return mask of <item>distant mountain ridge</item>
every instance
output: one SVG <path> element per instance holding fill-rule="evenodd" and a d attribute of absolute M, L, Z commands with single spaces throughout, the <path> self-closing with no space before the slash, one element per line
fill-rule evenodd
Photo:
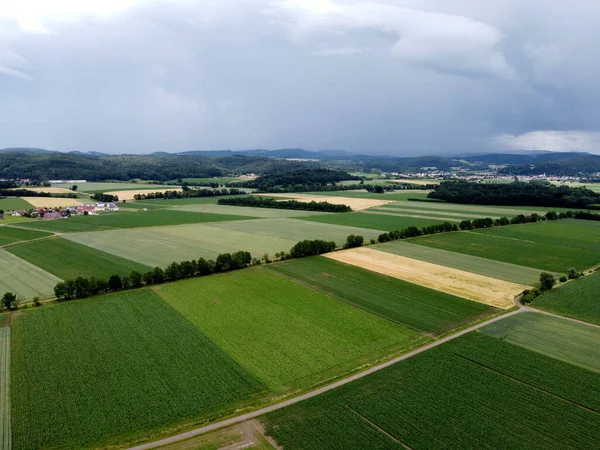
<path fill-rule="evenodd" d="M 536 175 L 540 174 L 574 176 L 585 176 L 600 172 L 600 156 L 581 152 L 486 153 L 458 156 L 424 156 L 410 157 L 356 154 L 340 150 L 326 150 L 314 151 L 302 149 L 284 149 L 270 150 L 260 149 L 238 150 L 186 151 L 177 153 L 159 152 L 143 155 L 122 154 L 112 155 L 96 152 L 71 151 L 62 152 L 37 148 L 24 147 L 0 149 L 0 177 L 86 178 L 91 180 L 110 179 L 127 180 L 133 178 L 151 179 L 164 181 L 182 178 L 209 177 L 239 173 L 268 173 L 274 170 L 288 170 L 308 164 L 327 168 L 334 167 L 349 171 L 378 170 L 386 172 L 416 172 L 435 169 L 440 171 L 485 170 L 494 165 L 503 166 L 498 172 L 505 175 Z M 293 160 L 308 160 L 302 163 Z"/>

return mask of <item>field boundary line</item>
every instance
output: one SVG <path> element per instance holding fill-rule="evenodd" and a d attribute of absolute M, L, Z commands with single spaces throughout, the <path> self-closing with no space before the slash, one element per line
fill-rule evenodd
<path fill-rule="evenodd" d="M 577 407 L 596 415 L 600 415 L 600 412 L 579 403 L 546 390 L 497 370 L 484 364 L 457 353 L 452 353 L 457 357 L 479 367 L 497 374 L 519 384 L 521 384 L 547 395 L 555 398 L 559 400 Z M 510 345 L 516 345 L 515 343 Z"/>
<path fill-rule="evenodd" d="M 413 450 L 413 448 L 409 446 L 400 440 L 395 437 L 384 429 L 354 409 L 350 406 L 346 404 L 345 407 L 350 411 L 357 416 L 371 427 L 377 431 L 383 434 L 393 441 L 399 444 L 407 450 Z"/>
<path fill-rule="evenodd" d="M 355 374 L 331 384 L 290 399 L 247 413 L 187 431 L 176 435 L 152 442 L 131 447 L 130 450 L 145 450 L 152 449 L 184 440 L 212 431 L 240 423 L 269 413 L 317 396 L 360 379 L 436 347 L 462 336 L 508 317 L 516 315 L 526 311 L 525 307 L 515 310 L 480 323 L 411 351 L 405 354 L 372 367 L 362 372 Z"/>

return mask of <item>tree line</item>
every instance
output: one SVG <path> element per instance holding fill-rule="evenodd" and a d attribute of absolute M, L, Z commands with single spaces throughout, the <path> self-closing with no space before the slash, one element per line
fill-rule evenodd
<path fill-rule="evenodd" d="M 0 189 L 0 198 L 3 197 L 45 197 L 68 198 L 77 198 L 77 195 L 73 193 L 66 193 L 60 194 L 44 192 L 40 192 L 32 190 L 26 189 Z"/>
<path fill-rule="evenodd" d="M 489 184 L 464 181 L 454 181 L 450 182 L 442 182 L 433 192 L 429 193 L 428 198 L 443 200 L 450 203 L 522 206 L 541 206 L 575 208 L 589 208 L 600 203 L 600 194 L 586 188 L 581 187 L 575 188 L 567 186 L 559 186 L 546 182 L 539 181 L 523 182 L 515 181 L 511 183 L 499 184 Z"/>
<path fill-rule="evenodd" d="M 164 269 L 157 267 L 143 274 L 133 270 L 128 276 L 112 275 L 107 279 L 96 277 L 85 277 L 81 276 L 57 283 L 54 288 L 54 293 L 58 300 L 66 300 L 86 298 L 95 295 L 143 287 L 190 278 L 239 270 L 247 267 L 271 262 L 269 255 L 265 254 L 262 259 L 254 258 L 246 251 L 240 251 L 233 253 L 227 253 L 219 254 L 215 260 L 206 259 L 201 257 L 196 260 L 173 262 Z M 312 240 L 305 240 L 295 244 L 289 252 L 282 251 L 274 256 L 282 260 L 316 255 L 330 252 L 336 249 L 336 245 L 334 241 Z M 362 237 L 351 236 L 347 238 L 353 242 Z"/>
<path fill-rule="evenodd" d="M 142 194 L 134 194 L 134 200 L 165 199 L 177 199 L 186 198 L 209 197 L 225 196 L 242 195 L 246 195 L 245 191 L 235 188 L 225 189 L 227 188 L 219 189 L 190 189 L 188 188 L 181 191 L 150 192 Z"/>
<path fill-rule="evenodd" d="M 302 202 L 295 200 L 285 200 L 277 201 L 275 198 L 255 196 L 249 196 L 245 197 L 240 197 L 219 199 L 218 204 L 221 205 L 263 208 L 298 210 L 343 213 L 353 211 L 348 205 L 333 204 L 328 202 Z"/>
<path fill-rule="evenodd" d="M 516 224 L 532 223 L 549 220 L 548 221 L 573 218 L 575 219 L 600 221 L 600 214 L 596 214 L 583 211 L 568 211 L 559 213 L 551 211 L 542 216 L 536 213 L 529 215 L 521 214 L 510 219 L 506 217 L 499 218 L 494 220 L 490 218 L 482 218 L 470 220 L 463 220 L 458 225 L 447 222 L 440 224 L 436 224 L 420 228 L 413 226 L 403 229 L 384 233 L 378 236 L 378 242 L 386 242 L 395 240 L 411 238 L 420 236 L 462 230 L 469 230 Z"/>

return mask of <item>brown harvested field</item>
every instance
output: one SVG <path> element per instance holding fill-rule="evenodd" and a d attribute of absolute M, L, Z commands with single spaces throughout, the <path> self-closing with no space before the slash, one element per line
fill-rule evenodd
<path fill-rule="evenodd" d="M 69 189 L 64 188 L 50 187 L 27 187 L 23 188 L 15 188 L 11 190 L 25 189 L 36 192 L 41 192 L 55 194 L 66 194 L 73 193 L 73 191 Z"/>
<path fill-rule="evenodd" d="M 129 201 L 134 199 L 134 195 L 139 194 L 145 194 L 157 192 L 176 191 L 181 191 L 181 188 L 167 188 L 169 189 L 161 188 L 155 189 L 130 190 L 125 190 L 105 192 L 105 194 L 114 195 L 118 196 L 119 201 L 125 200 Z"/>
<path fill-rule="evenodd" d="M 325 256 L 340 262 L 356 266 L 423 286 L 503 309 L 507 309 L 515 305 L 513 297 L 530 287 L 472 273 L 438 265 L 362 247 L 328 254 Z"/>
<path fill-rule="evenodd" d="M 83 203 L 81 200 L 72 198 L 46 197 L 20 197 L 32 205 L 36 208 L 54 208 L 72 206 L 78 206 Z"/>
<path fill-rule="evenodd" d="M 401 179 L 397 180 L 389 180 L 390 182 L 397 183 L 413 184 L 418 185 L 439 184 L 440 184 L 440 180 L 422 180 Z"/>
<path fill-rule="evenodd" d="M 350 207 L 356 211 L 384 205 L 396 202 L 393 200 L 382 200 L 358 198 L 326 196 L 316 195 L 317 196 L 291 193 L 287 193 L 285 194 L 257 194 L 262 197 L 279 197 L 295 199 L 295 200 L 303 202 L 309 202 L 313 201 L 318 202 L 327 202 L 333 204 L 342 204 Z"/>

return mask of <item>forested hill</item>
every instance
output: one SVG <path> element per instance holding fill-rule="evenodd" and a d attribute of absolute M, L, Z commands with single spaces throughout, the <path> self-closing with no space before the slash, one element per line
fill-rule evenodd
<path fill-rule="evenodd" d="M 467 204 L 502 205 L 540 206 L 576 208 L 588 208 L 592 205 L 600 205 L 600 194 L 585 188 L 574 188 L 566 186 L 557 186 L 548 182 L 532 181 L 528 183 L 516 181 L 508 184 L 487 184 L 462 181 L 443 182 L 427 197 L 452 203 Z"/>
<path fill-rule="evenodd" d="M 233 174 L 254 173 L 260 174 L 278 171 L 284 172 L 315 167 L 319 167 L 317 163 L 281 160 L 259 156 L 234 155 L 230 156 L 181 155 L 167 154 L 143 155 L 95 155 L 76 152 L 69 153 L 18 151 L 0 151 L 0 178 L 29 178 L 37 180 L 56 179 L 85 179 L 91 181 L 111 179 L 116 180 L 129 180 L 135 178 L 150 180 L 166 181 L 180 178 L 225 176 Z"/>

